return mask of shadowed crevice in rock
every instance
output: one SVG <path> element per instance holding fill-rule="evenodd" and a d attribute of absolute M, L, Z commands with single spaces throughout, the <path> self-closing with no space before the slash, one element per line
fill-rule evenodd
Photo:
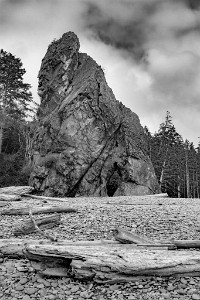
<path fill-rule="evenodd" d="M 30 183 L 38 192 L 49 196 L 60 195 L 72 197 L 83 196 L 101 196 L 150 194 L 159 192 L 157 181 L 151 162 L 144 152 L 144 134 L 138 116 L 115 99 L 113 92 L 107 85 L 104 74 L 100 66 L 87 54 L 79 53 L 79 40 L 73 32 L 67 32 L 59 40 L 55 41 L 49 46 L 46 54 L 42 61 L 39 73 L 39 85 L 38 90 L 41 100 L 41 104 L 38 111 L 39 124 L 34 134 L 33 151 L 33 162 L 34 168 L 30 178 Z"/>

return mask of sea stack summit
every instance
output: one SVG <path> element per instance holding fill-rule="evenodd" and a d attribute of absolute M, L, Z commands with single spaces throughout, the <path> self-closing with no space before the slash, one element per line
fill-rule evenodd
<path fill-rule="evenodd" d="M 41 99 L 41 103 L 38 112 L 39 122 L 34 134 L 32 149 L 33 157 L 33 170 L 30 177 L 30 184 L 39 192 L 47 196 L 64 196 L 68 197 L 87 196 L 109 196 L 132 195 L 144 195 L 158 193 L 159 189 L 153 166 L 144 149 L 144 134 L 138 116 L 116 99 L 106 82 L 103 70 L 88 54 L 79 53 L 80 44 L 77 36 L 72 32 L 67 32 L 58 40 L 51 43 L 43 59 L 39 73 L 39 80 L 38 93 Z"/>

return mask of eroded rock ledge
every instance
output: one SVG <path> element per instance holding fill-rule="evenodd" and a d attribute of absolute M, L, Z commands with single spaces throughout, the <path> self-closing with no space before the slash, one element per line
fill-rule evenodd
<path fill-rule="evenodd" d="M 38 93 L 41 98 L 41 104 L 38 112 L 39 124 L 34 136 L 33 151 L 33 162 L 34 168 L 30 178 L 30 183 L 37 191 L 49 196 L 100 196 L 141 195 L 159 193 L 157 181 L 152 164 L 144 152 L 143 135 L 143 130 L 137 115 L 116 100 L 112 91 L 107 85 L 104 74 L 100 66 L 90 57 L 86 54 L 79 52 L 79 40 L 73 32 L 67 32 L 59 40 L 55 41 L 49 46 L 46 54 L 42 61 L 41 68 L 39 72 L 39 82 Z"/>

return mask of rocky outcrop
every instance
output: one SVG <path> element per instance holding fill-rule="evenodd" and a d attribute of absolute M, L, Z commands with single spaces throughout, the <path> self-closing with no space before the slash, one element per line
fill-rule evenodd
<path fill-rule="evenodd" d="M 55 41 L 49 46 L 46 54 L 42 61 L 41 68 L 39 72 L 39 84 L 38 93 L 41 98 L 41 104 L 38 112 L 39 124 L 34 136 L 33 148 L 33 157 L 34 169 L 30 177 L 30 183 L 37 191 L 49 196 L 60 195 L 73 197 L 78 196 L 100 196 L 153 194 L 158 192 L 158 186 L 153 167 L 149 159 L 144 153 L 143 136 L 143 129 L 140 124 L 138 116 L 115 99 L 113 92 L 107 85 L 104 74 L 100 66 L 87 54 L 79 53 L 79 41 L 75 33 L 69 32 L 63 35 L 61 39 Z"/>

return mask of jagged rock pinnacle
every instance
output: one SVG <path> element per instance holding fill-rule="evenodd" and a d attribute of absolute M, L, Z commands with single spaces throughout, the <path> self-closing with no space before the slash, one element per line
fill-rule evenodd
<path fill-rule="evenodd" d="M 143 131 L 138 116 L 115 99 L 114 94 L 107 84 L 101 67 L 87 54 L 79 53 L 79 40 L 73 32 L 67 32 L 60 39 L 51 43 L 42 62 L 38 77 L 39 81 L 38 92 L 41 99 L 41 104 L 38 112 L 39 122 L 34 138 L 33 148 L 34 156 L 34 169 L 30 178 L 30 183 L 37 190 L 47 195 L 80 196 L 135 195 L 150 194 L 158 192 L 158 186 L 153 167 L 149 159 L 145 154 L 143 142 Z"/>

